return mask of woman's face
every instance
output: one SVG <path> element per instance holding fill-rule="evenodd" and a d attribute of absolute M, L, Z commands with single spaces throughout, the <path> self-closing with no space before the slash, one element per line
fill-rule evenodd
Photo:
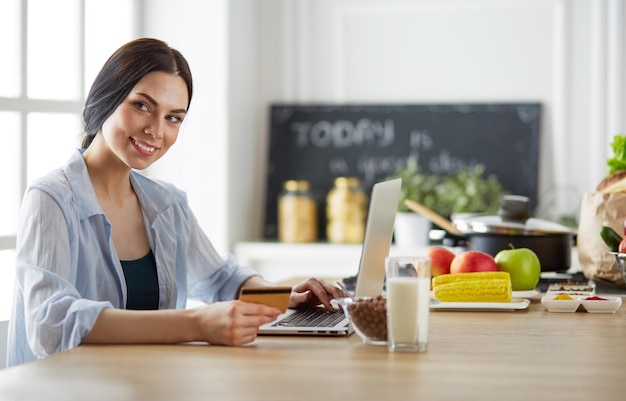
<path fill-rule="evenodd" d="M 180 76 L 160 71 L 155 71 L 144 76 L 136 85 L 108 119 L 104 122 L 101 133 L 110 150 L 125 164 L 130 168 L 141 170 L 146 168 L 163 156 L 176 141 L 181 124 L 186 114 L 188 101 L 188 94 L 185 82 Z"/>

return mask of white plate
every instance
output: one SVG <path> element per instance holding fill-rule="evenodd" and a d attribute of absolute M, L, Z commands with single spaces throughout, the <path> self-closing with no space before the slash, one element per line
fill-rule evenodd
<path fill-rule="evenodd" d="M 538 298 L 541 296 L 541 292 L 535 289 L 531 290 L 523 291 L 512 291 L 512 297 L 515 298 L 528 298 L 532 299 L 534 298 Z"/>
<path fill-rule="evenodd" d="M 456 310 L 479 311 L 494 311 L 519 310 L 528 308 L 530 301 L 527 299 L 513 298 L 510 302 L 506 303 L 496 302 L 441 302 L 437 300 L 431 300 L 430 309 L 435 310 Z"/>

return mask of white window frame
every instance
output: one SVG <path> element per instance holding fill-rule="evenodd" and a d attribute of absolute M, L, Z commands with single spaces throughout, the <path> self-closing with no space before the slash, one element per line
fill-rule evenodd
<path fill-rule="evenodd" d="M 20 95 L 14 98 L 0 97 L 0 111 L 15 112 L 20 114 L 20 136 L 19 143 L 20 163 L 18 172 L 7 171 L 2 174 L 19 174 L 19 197 L 18 204 L 21 203 L 21 197 L 28 186 L 27 169 L 29 152 L 27 143 L 28 127 L 27 117 L 29 113 L 38 112 L 70 114 L 78 115 L 82 120 L 82 111 L 86 92 L 85 87 L 85 56 L 86 18 L 85 9 L 87 0 L 78 0 L 80 54 L 78 60 L 81 60 L 79 67 L 79 73 L 77 77 L 80 96 L 77 100 L 72 101 L 64 100 L 48 100 L 28 98 L 27 90 L 28 86 L 28 77 L 25 72 L 28 61 L 28 0 L 20 0 L 20 29 L 19 38 L 15 38 L 20 44 L 20 54 L 22 69 L 20 85 Z M 138 34 L 143 29 L 143 0 L 135 0 L 132 5 L 134 12 L 133 20 L 134 24 L 134 33 Z M 16 234 L 0 235 L 0 251 L 15 249 L 16 245 Z M 115 25 L 110 28 L 115 30 Z"/>

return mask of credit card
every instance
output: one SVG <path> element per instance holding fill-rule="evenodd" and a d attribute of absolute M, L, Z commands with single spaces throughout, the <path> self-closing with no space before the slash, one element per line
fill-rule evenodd
<path fill-rule="evenodd" d="M 287 309 L 292 288 L 289 286 L 273 286 L 271 287 L 245 287 L 240 290 L 239 300 L 247 302 L 258 303 L 278 308 L 283 314 Z"/>

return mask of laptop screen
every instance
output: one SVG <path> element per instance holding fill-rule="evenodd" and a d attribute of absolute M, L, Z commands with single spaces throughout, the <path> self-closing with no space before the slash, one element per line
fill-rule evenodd
<path fill-rule="evenodd" d="M 372 190 L 362 251 L 355 291 L 356 297 L 381 295 L 384 281 L 385 271 L 384 267 L 385 259 L 389 254 L 393 234 L 393 230 L 400 193 L 402 179 L 393 180 L 376 183 Z"/>

